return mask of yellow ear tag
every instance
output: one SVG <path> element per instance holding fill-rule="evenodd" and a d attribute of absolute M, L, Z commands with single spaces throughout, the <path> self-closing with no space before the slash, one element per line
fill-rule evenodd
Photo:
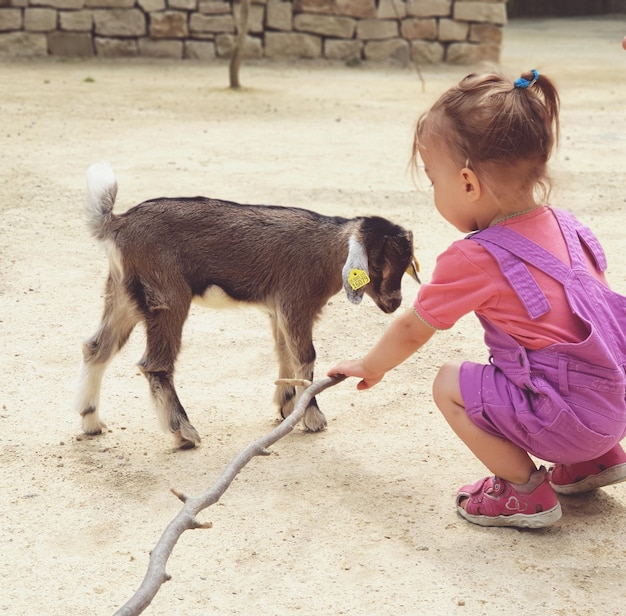
<path fill-rule="evenodd" d="M 419 261 L 413 256 L 412 260 L 407 269 L 406 272 L 408 274 L 419 283 L 421 283 L 418 272 L 420 271 Z"/>
<path fill-rule="evenodd" d="M 348 283 L 352 289 L 356 291 L 369 283 L 370 279 L 366 271 L 358 269 L 353 269 L 349 271 L 348 279 Z"/>

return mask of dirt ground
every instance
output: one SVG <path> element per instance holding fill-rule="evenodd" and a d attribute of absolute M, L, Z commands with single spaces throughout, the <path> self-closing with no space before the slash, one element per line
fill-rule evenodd
<path fill-rule="evenodd" d="M 93 332 L 100 317 L 106 258 L 87 233 L 82 213 L 86 167 L 95 160 L 109 159 L 119 177 L 118 212 L 150 197 L 207 195 L 244 202 L 294 204 L 334 215 L 380 214 L 413 229 L 424 280 L 429 278 L 437 254 L 459 235 L 436 215 L 429 192 L 416 190 L 406 169 L 415 118 L 446 88 L 470 71 L 465 67 L 423 67 L 425 90 L 411 67 L 322 65 L 317 63 L 243 65 L 243 92 L 228 91 L 226 66 L 160 62 L 33 61 L 1 63 L 0 264 L 0 555 L 0 615 L 110 615 L 134 593 L 145 573 L 150 551 L 181 506 L 169 487 L 194 496 L 206 491 L 238 452 L 277 424 L 271 400 L 276 369 L 267 317 L 252 309 L 218 313 L 193 307 L 177 369 L 178 392 L 204 442 L 195 451 L 173 451 L 170 436 L 160 431 L 149 401 L 146 382 L 134 365 L 143 352 L 144 334 L 139 328 L 106 373 L 101 412 L 111 431 L 99 437 L 85 438 L 71 404 L 83 339 Z M 358 393 L 352 380 L 325 391 L 318 399 L 330 422 L 326 432 L 312 435 L 298 429 L 244 469 L 217 505 L 200 514 L 214 529 L 185 532 L 166 567 L 172 576 L 145 613 L 156 615 L 372 615 L 545 614 L 574 616 L 623 614 L 626 595 L 626 487 L 620 485 L 578 498 L 562 498 L 563 520 L 547 530 L 484 529 L 469 524 L 456 515 L 452 500 L 458 487 L 487 473 L 457 440 L 433 406 L 430 385 L 438 366 L 448 358 L 485 359 L 481 332 L 473 316 L 440 335 L 370 392 Z M 562 96 L 562 142 L 553 164 L 556 186 L 551 203 L 570 209 L 596 230 L 608 253 L 610 282 L 626 294 L 624 246 L 626 158 L 624 18 L 513 21 L 505 30 L 502 65 L 513 76 L 534 67 L 556 79 Z M 319 376 L 339 359 L 364 353 L 394 317 L 380 313 L 368 298 L 357 308 L 340 295 L 331 300 L 316 330 Z M 404 305 L 412 303 L 418 285 L 406 278 Z"/>

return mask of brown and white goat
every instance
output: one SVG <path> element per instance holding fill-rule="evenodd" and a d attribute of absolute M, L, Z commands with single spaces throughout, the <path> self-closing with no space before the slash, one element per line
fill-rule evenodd
<path fill-rule="evenodd" d="M 146 323 L 147 347 L 139 365 L 148 382 L 162 426 L 174 434 L 178 448 L 191 448 L 201 441 L 176 394 L 173 379 L 175 362 L 181 346 L 182 331 L 192 300 L 209 304 L 216 299 L 255 304 L 269 312 L 279 363 L 279 378 L 313 379 L 315 351 L 312 339 L 313 325 L 329 298 L 344 288 L 351 302 L 358 304 L 366 293 L 385 314 L 395 311 L 401 303 L 401 279 L 406 270 L 417 279 L 411 232 L 381 217 L 333 218 L 295 207 L 245 205 L 209 198 L 162 198 L 146 201 L 119 215 L 112 213 L 118 188 L 109 163 L 96 163 L 89 168 L 86 210 L 91 234 L 105 245 L 110 268 L 106 284 L 104 312 L 98 331 L 84 343 L 79 389 L 76 403 L 85 433 L 98 435 L 104 426 L 99 417 L 100 388 L 106 366 L 123 346 L 139 321 Z M 297 391 L 294 387 L 277 386 L 275 398 L 283 418 L 293 411 Z M 313 398 L 304 415 L 306 429 L 317 432 L 326 426 L 326 419 Z"/>

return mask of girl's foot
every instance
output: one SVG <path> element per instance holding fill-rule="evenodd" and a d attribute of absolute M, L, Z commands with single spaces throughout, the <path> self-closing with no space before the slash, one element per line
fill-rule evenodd
<path fill-rule="evenodd" d="M 579 494 L 626 480 L 626 454 L 619 443 L 607 453 L 593 460 L 569 465 L 556 465 L 550 469 L 550 480 L 555 493 L 571 495 Z"/>
<path fill-rule="evenodd" d="M 561 508 L 554 491 L 548 482 L 546 469 L 542 467 L 533 473 L 526 484 L 514 484 L 496 477 L 491 477 L 481 480 L 474 484 L 463 486 L 456 495 L 457 512 L 468 521 L 483 526 L 506 526 L 530 528 L 540 528 L 552 525 L 561 518 Z"/>

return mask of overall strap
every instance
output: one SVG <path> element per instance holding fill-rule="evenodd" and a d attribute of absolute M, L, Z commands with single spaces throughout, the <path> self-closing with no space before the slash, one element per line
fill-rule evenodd
<path fill-rule="evenodd" d="M 561 261 L 548 251 L 531 240 L 507 227 L 498 225 L 486 228 L 468 237 L 483 245 L 498 262 L 503 273 L 524 305 L 530 317 L 534 319 L 544 314 L 551 308 L 545 295 L 526 266 L 527 262 L 564 285 L 569 278 L 573 269 L 578 268 L 587 269 L 583 248 L 583 244 L 591 255 L 598 270 L 602 271 L 606 270 L 606 257 L 600 244 L 591 231 L 571 214 L 561 210 L 552 210 L 562 231 L 571 261 L 571 267 Z"/>
<path fill-rule="evenodd" d="M 545 249 L 529 239 L 507 227 L 497 225 L 483 230 L 476 234 L 473 239 L 483 240 L 501 247 L 519 259 L 534 266 L 564 285 L 571 270 L 571 268 Z"/>
<path fill-rule="evenodd" d="M 482 245 L 497 261 L 503 273 L 525 307 L 530 318 L 534 320 L 550 310 L 550 305 L 545 295 L 524 263 L 513 253 L 492 238 L 484 235 L 492 236 L 491 227 L 469 237 Z M 491 233 L 486 234 L 487 230 Z"/>
<path fill-rule="evenodd" d="M 604 272 L 607 268 L 607 262 L 605 253 L 599 241 L 589 228 L 584 225 L 579 221 L 569 212 L 562 210 L 553 210 L 566 242 L 572 263 L 572 267 L 580 266 L 586 268 L 586 264 L 584 256 L 580 245 L 584 245 L 593 259 L 595 267 L 599 271 Z"/>

